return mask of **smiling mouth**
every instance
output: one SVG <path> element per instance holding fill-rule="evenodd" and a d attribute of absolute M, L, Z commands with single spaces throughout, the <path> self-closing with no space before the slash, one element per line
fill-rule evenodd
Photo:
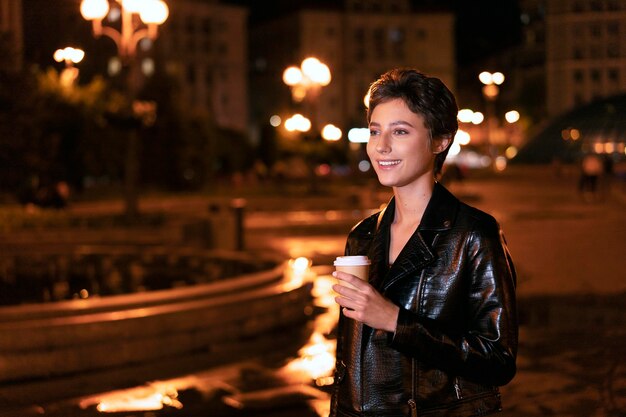
<path fill-rule="evenodd" d="M 384 167 L 387 167 L 399 164 L 400 162 L 400 160 L 396 160 L 392 161 L 378 161 L 378 164 Z"/>

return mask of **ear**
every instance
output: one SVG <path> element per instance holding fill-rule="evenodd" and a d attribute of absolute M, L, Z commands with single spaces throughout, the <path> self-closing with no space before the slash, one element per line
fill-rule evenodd
<path fill-rule="evenodd" d="M 443 135 L 434 139 L 432 144 L 433 152 L 433 153 L 438 154 L 444 151 L 451 143 L 453 139 L 452 135 Z"/>

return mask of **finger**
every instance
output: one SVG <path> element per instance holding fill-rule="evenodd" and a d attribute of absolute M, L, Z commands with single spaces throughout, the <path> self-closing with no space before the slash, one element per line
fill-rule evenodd
<path fill-rule="evenodd" d="M 355 298 L 359 296 L 359 291 L 352 287 L 342 283 L 340 284 L 333 284 L 332 289 L 337 293 L 346 296 L 350 298 Z"/>
<path fill-rule="evenodd" d="M 335 277 L 340 280 L 348 282 L 352 282 L 356 280 L 360 280 L 359 278 L 351 274 L 345 272 L 337 271 L 336 271 L 331 274 Z"/>
<path fill-rule="evenodd" d="M 360 304 L 354 300 L 346 297 L 341 296 L 337 296 L 336 298 L 335 296 L 335 302 L 341 306 L 341 307 L 348 308 L 352 310 L 354 310 L 360 306 Z"/>

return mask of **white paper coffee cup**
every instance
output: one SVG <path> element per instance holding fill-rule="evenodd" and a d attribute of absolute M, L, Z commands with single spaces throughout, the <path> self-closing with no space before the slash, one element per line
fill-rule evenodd
<path fill-rule="evenodd" d="M 369 269 L 371 262 L 367 256 L 340 256 L 335 259 L 334 264 L 336 270 L 354 275 L 367 282 L 369 277 Z M 342 281 L 339 283 L 345 286 L 349 286 L 348 282 Z"/>

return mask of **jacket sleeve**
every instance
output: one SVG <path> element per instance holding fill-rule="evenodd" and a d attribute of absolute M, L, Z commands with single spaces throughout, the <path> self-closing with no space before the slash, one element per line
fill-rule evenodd
<path fill-rule="evenodd" d="M 422 362 L 451 374 L 461 376 L 479 383 L 491 385 L 504 385 L 512 379 L 516 372 L 517 334 L 517 318 L 515 296 L 516 275 L 502 232 L 494 220 L 473 229 L 464 243 L 465 249 L 460 253 L 466 258 L 461 273 L 469 283 L 467 287 L 467 302 L 461 324 L 445 331 L 440 324 L 401 307 L 395 333 L 390 336 L 392 347 L 418 359 Z"/>

